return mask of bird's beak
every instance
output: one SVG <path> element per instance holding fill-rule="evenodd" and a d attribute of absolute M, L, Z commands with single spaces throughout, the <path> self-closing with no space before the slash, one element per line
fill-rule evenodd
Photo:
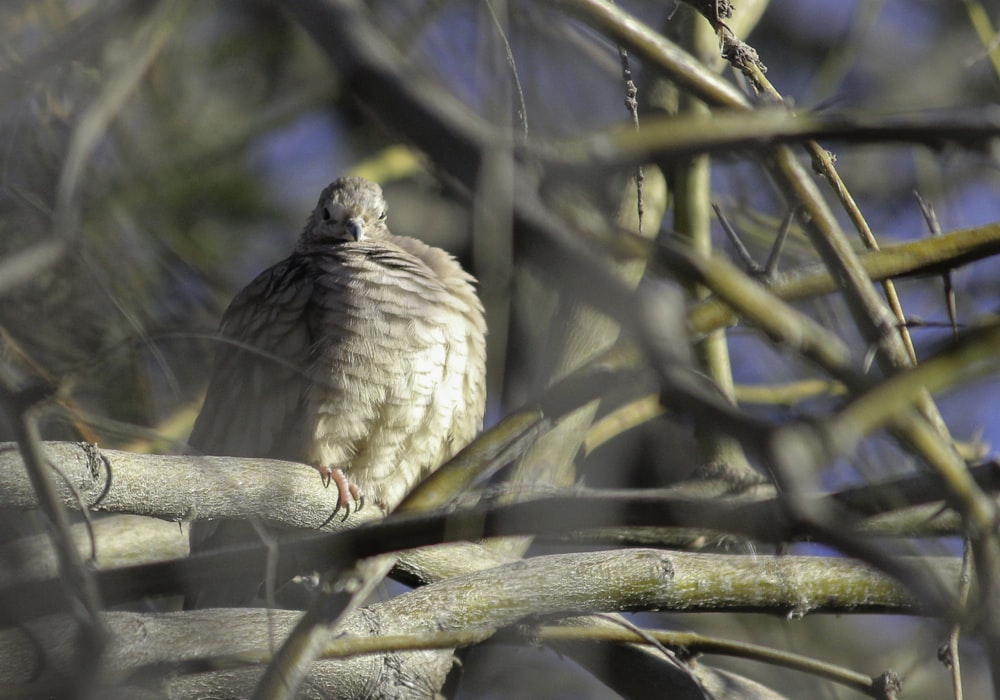
<path fill-rule="evenodd" d="M 362 218 L 352 217 L 345 222 L 345 226 L 348 233 L 355 241 L 360 241 L 364 237 L 365 231 L 365 224 Z"/>

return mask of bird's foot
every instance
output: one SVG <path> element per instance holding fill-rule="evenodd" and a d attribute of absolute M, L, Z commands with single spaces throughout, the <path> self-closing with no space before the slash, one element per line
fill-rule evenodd
<path fill-rule="evenodd" d="M 324 487 L 329 487 L 331 483 L 336 485 L 338 492 L 336 507 L 330 517 L 334 516 L 343 509 L 344 513 L 343 520 L 347 519 L 351 512 L 352 500 L 355 505 L 354 510 L 359 511 L 364 507 L 365 501 L 364 495 L 358 485 L 349 480 L 343 470 L 337 467 L 332 468 L 325 465 L 314 464 L 313 466 L 320 474 Z"/>

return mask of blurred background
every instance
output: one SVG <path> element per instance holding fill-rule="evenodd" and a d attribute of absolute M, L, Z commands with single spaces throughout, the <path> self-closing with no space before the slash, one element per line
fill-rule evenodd
<path fill-rule="evenodd" d="M 204 389 L 216 323 L 235 292 L 289 251 L 321 189 L 339 174 L 362 174 L 384 184 L 392 231 L 451 249 L 480 280 L 491 318 L 489 423 L 530 396 L 541 380 L 535 350 L 543 342 L 547 324 L 535 313 L 545 280 L 520 272 L 507 239 L 474 224 L 467 183 L 448 182 L 430 160 L 358 103 L 320 49 L 275 3 L 228 0 L 210 3 L 89 0 L 5 0 L 0 6 L 0 276 L 0 358 L 24 373 L 59 385 L 58 402 L 44 417 L 44 438 L 95 441 L 103 447 L 180 453 Z M 798 108 L 875 115 L 925 114 L 948 110 L 987 114 L 1000 95 L 992 22 L 1000 22 L 1000 2 L 908 0 L 771 1 L 746 39 L 757 50 L 776 88 Z M 617 47 L 545 2 L 387 1 L 366 3 L 378 24 L 413 64 L 490 122 L 526 134 L 529 144 L 628 121 Z M 932 205 L 944 232 L 1000 220 L 999 176 L 993 152 L 943 147 L 825 143 L 882 245 L 930 235 L 914 191 Z M 873 674 L 890 667 L 902 674 L 908 697 L 941 697 L 949 686 L 946 672 L 935 656 L 944 634 L 937 623 L 885 618 L 785 620 L 735 615 L 645 616 L 642 623 L 705 631 L 809 653 Z M 589 454 L 580 471 L 590 486 L 660 486 L 682 477 L 692 466 L 692 436 L 685 426 L 658 419 Z M 468 657 L 462 693 L 469 697 L 605 697 L 610 692 L 553 655 L 533 649 L 489 649 Z M 734 153 L 713 159 L 713 199 L 759 261 L 764 261 L 785 209 L 755 162 Z M 1000 444 L 1000 388 L 995 378 L 940 397 L 942 412 L 957 439 Z M 912 331 L 920 357 L 951 336 L 942 280 L 906 280 L 897 285 L 908 317 L 926 322 Z M 764 384 L 795 379 L 804 369 L 749 331 L 736 328 L 729 337 L 737 383 Z M 999 263 L 989 259 L 953 273 L 959 324 L 998 310 Z M 911 459 L 877 438 L 824 476 L 830 484 L 853 483 L 913 471 Z M 720 662 L 796 697 L 849 697 L 826 683 L 746 662 Z M 672 0 L 621 1 L 618 5 L 667 33 L 680 12 Z M 843 303 L 828 297 L 800 305 L 858 346 Z M 787 270 L 816 259 L 804 236 L 794 229 L 780 265 Z M 811 402 L 759 410 L 776 418 L 821 412 L 837 399 L 821 397 Z M 65 240 L 65 253 L 36 268 L 2 264 L 44 252 L 47 241 Z M 970 642 L 966 694 L 984 688 L 978 647 Z M 634 58 L 631 66 L 642 101 L 653 76 Z M 7 517 L 7 537 L 33 530 L 29 518 Z M 955 542 L 923 543 L 922 552 L 955 553 Z M 516 83 L 506 59 L 507 43 L 516 66 Z M 11 437 L 0 420 L 0 440 Z"/>

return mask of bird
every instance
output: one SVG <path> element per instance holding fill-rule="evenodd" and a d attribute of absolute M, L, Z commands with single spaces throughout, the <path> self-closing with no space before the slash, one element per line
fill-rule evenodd
<path fill-rule="evenodd" d="M 262 272 L 235 297 L 223 315 L 206 395 L 188 441 L 197 452 L 208 455 L 271 458 L 307 463 L 317 468 L 325 485 L 336 485 L 334 512 L 373 504 L 389 513 L 415 485 L 473 439 L 482 428 L 486 397 L 486 322 L 474 279 L 451 254 L 414 238 L 392 235 L 387 224 L 387 206 L 380 185 L 358 176 L 335 179 L 323 191 L 290 255 Z M 192 553 L 252 538 L 254 530 L 243 521 L 194 521 L 190 530 Z"/>

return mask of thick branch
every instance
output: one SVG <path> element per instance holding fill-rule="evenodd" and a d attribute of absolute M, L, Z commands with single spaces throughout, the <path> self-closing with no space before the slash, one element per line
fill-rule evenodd
<path fill-rule="evenodd" d="M 54 481 L 60 497 L 67 508 L 76 509 L 78 504 L 73 490 L 90 510 L 141 515 L 179 522 L 208 518 L 258 518 L 300 528 L 337 530 L 379 517 L 374 507 L 351 515 L 346 524 L 336 518 L 324 525 L 336 504 L 336 494 L 324 488 L 316 471 L 305 465 L 266 459 L 152 455 L 100 449 L 87 443 L 45 442 L 46 456 L 63 477 Z M 12 443 L 0 443 L 0 492 L 4 507 L 34 508 L 38 505 L 23 468 L 21 455 Z"/>
<path fill-rule="evenodd" d="M 763 541 L 786 541 L 799 535 L 776 499 L 753 500 L 684 498 L 656 492 L 594 493 L 578 492 L 563 496 L 541 498 L 510 505 L 464 509 L 426 515 L 395 516 L 386 521 L 354 527 L 332 536 L 302 535 L 281 542 L 281 551 L 307 566 L 321 567 L 358 557 L 458 540 L 473 540 L 486 536 L 543 534 L 560 536 L 584 529 L 626 526 L 662 526 L 706 528 L 718 532 L 740 533 Z M 99 572 L 97 578 L 105 604 L 125 603 L 140 596 L 183 592 L 185 583 L 240 575 L 262 555 L 263 547 L 248 546 L 193 559 L 183 559 Z M 912 504 L 939 499 L 942 493 L 929 476 L 858 494 L 847 492 L 835 497 L 840 505 L 865 515 L 874 515 L 900 505 L 900 497 Z M 55 583 L 51 580 L 7 589 L 2 597 L 8 599 L 8 622 L 13 622 L 57 610 L 58 596 L 46 594 Z M 0 492 L 16 491 L 20 464 L 0 464 Z M 186 466 L 193 480 L 202 469 L 202 458 L 172 458 L 174 467 Z M 158 457 L 134 455 L 129 460 L 138 480 L 144 458 L 148 467 L 163 464 Z M 995 470 L 988 464 L 974 473 L 984 487 L 995 488 Z M 161 491 L 147 491 L 144 497 L 154 503 L 161 495 L 169 501 L 171 485 L 163 481 Z M 252 502 L 226 511 L 227 517 L 244 517 L 256 507 Z M 62 449 L 79 456 L 78 446 L 48 443 L 50 455 Z M 213 468 L 233 469 L 244 460 L 220 458 Z M 413 576 L 435 567 L 424 559 L 408 569 Z M 294 507 L 295 495 L 288 504 L 271 504 L 277 513 Z M 451 575 L 468 572 L 468 562 L 464 568 L 449 563 Z M 80 473 L 69 471 L 66 478 L 78 484 L 82 481 Z M 209 562 L 221 569 L 210 576 L 204 570 Z M 77 460 L 80 471 L 89 474 L 85 461 Z M 497 564 L 497 560 L 483 559 L 483 565 Z M 299 465 L 281 465 L 294 472 Z M 21 498 L 21 505 L 28 506 L 31 499 Z"/>
<path fill-rule="evenodd" d="M 674 553 L 649 550 L 550 555 L 444 581 L 372 606 L 348 618 L 348 633 L 366 636 L 498 629 L 532 616 L 549 616 L 570 613 L 651 609 L 768 611 L 778 614 L 796 613 L 872 611 L 872 600 L 884 611 L 913 612 L 912 603 L 899 585 L 855 562 L 815 557 L 753 557 Z M 209 610 L 151 615 L 105 613 L 116 640 L 105 662 L 112 677 L 144 670 L 130 682 L 149 681 L 165 663 L 169 669 L 198 657 L 214 657 L 216 670 L 225 661 L 227 669 L 208 674 L 180 675 L 167 682 L 171 697 L 189 697 L 225 687 L 224 697 L 244 697 L 259 673 L 259 668 L 231 668 L 268 660 L 271 640 L 285 636 L 299 613 L 261 610 Z M 305 698 L 332 693 L 339 698 L 381 694 L 392 688 L 411 688 L 450 668 L 450 653 L 409 652 L 377 657 L 358 657 L 318 664 L 305 689 Z M 32 655 L 35 648 L 24 643 L 23 631 L 10 630 L 0 636 L 0 673 L 0 683 L 23 681 L 44 663 Z M 57 676 L 71 654 L 72 638 L 63 623 L 50 618 L 30 626 L 46 653 L 43 680 Z M 944 580 L 957 579 L 957 560 L 924 560 L 924 565 Z"/>

